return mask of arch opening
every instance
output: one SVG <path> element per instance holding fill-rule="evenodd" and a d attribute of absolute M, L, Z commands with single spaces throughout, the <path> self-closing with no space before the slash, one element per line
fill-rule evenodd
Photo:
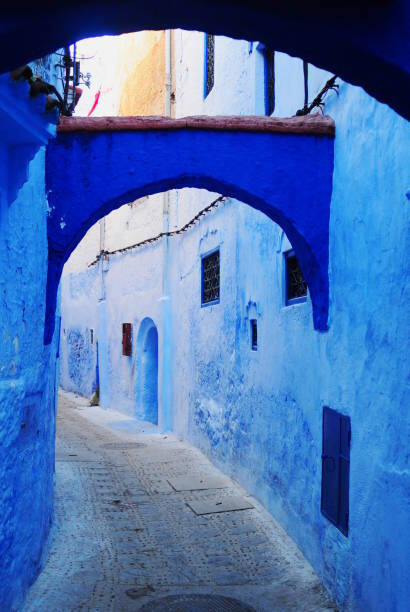
<path fill-rule="evenodd" d="M 235 246 L 240 227 L 247 242 L 262 228 L 265 244 L 259 255 L 267 270 L 272 272 L 272 279 L 266 278 L 266 285 L 275 283 L 275 308 L 286 321 L 302 311 L 307 328 L 313 329 L 311 323 L 313 302 L 310 287 L 302 301 L 308 305 L 301 309 L 285 309 L 292 304 L 285 299 L 288 282 L 285 272 L 286 255 L 294 251 L 294 245 L 282 228 L 261 211 L 244 202 L 209 191 L 188 188 L 169 192 L 162 192 L 138 202 L 128 202 L 91 228 L 68 262 L 61 283 L 61 298 L 64 333 L 63 344 L 68 346 L 72 330 L 83 335 L 87 353 L 95 362 L 97 344 L 100 357 L 98 368 L 101 405 L 105 408 L 120 401 L 128 414 L 160 426 L 162 432 L 173 428 L 173 402 L 167 395 L 174 382 L 170 374 L 174 341 L 169 336 L 174 325 L 180 327 L 173 297 L 178 296 L 180 274 L 185 277 L 184 266 L 189 268 L 198 282 L 197 291 L 188 298 L 194 308 L 203 306 L 203 259 L 211 253 L 220 252 L 222 264 L 218 277 L 222 292 L 222 304 L 228 299 L 227 281 L 236 265 L 232 258 L 236 248 L 241 248 L 242 241 Z M 67 350 L 64 350 L 60 371 L 63 390 L 71 390 L 71 382 L 79 388 L 68 366 Z M 245 326 L 259 319 L 261 311 L 254 294 L 242 314 Z M 164 227 L 164 209 L 160 207 L 168 198 L 169 227 L 177 228 L 166 233 L 157 230 Z M 131 218 L 150 219 L 150 224 L 134 224 L 128 229 Z M 129 329 L 129 350 L 124 352 L 124 325 Z M 192 251 L 191 235 L 198 241 L 198 248 Z M 90 378 L 83 368 L 78 377 Z M 151 213 L 152 207 L 159 207 L 158 215 Z M 220 218 L 225 219 L 222 230 L 218 226 Z M 249 220 L 241 227 L 243 218 Z M 185 248 L 191 249 L 187 258 Z M 185 329 L 191 323 L 182 323 Z"/>
<path fill-rule="evenodd" d="M 333 169 L 333 138 L 328 134 L 265 133 L 227 129 L 219 129 L 161 129 L 115 132 L 74 132 L 60 135 L 48 148 L 46 173 L 51 213 L 48 219 L 49 265 L 45 342 L 50 342 L 53 330 L 57 288 L 65 261 L 89 228 L 100 218 L 126 203 L 148 195 L 186 187 L 205 189 L 237 199 L 264 213 L 285 231 L 295 250 L 311 294 L 315 330 L 327 330 L 328 306 L 328 238 Z M 68 177 L 65 170 L 68 163 L 74 170 Z M 253 163 L 249 165 L 249 150 L 253 150 Z M 108 181 L 101 181 L 106 176 L 113 177 Z M 79 182 L 84 189 L 78 190 Z"/>

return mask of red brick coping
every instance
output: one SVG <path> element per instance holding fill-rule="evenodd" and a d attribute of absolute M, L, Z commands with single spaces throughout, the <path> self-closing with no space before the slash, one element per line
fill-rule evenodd
<path fill-rule="evenodd" d="M 335 136 L 335 123 L 331 117 L 318 114 L 304 116 L 287 118 L 256 116 L 191 116 L 177 119 L 159 116 L 104 117 L 61 117 L 58 127 L 58 133 L 77 132 L 102 132 L 125 131 L 172 130 L 188 129 L 197 130 L 204 130 L 279 133 Z"/>

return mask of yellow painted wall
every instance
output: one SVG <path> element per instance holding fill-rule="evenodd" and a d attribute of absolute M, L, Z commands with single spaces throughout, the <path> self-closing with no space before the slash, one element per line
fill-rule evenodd
<path fill-rule="evenodd" d="M 118 112 L 119 116 L 140 115 L 165 115 L 165 32 L 144 31 L 137 33 L 122 35 L 119 42 L 118 64 L 121 68 L 120 93 Z"/>

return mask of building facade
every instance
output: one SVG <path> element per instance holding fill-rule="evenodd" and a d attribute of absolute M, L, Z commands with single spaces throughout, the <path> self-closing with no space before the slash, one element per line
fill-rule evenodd
<path fill-rule="evenodd" d="M 330 221 L 330 329 L 324 333 L 313 330 L 311 298 L 305 294 L 292 257 L 292 246 L 281 228 L 245 203 L 201 190 L 175 190 L 133 202 L 112 213 L 91 229 L 66 265 L 61 284 L 62 317 L 60 363 L 61 387 L 91 397 L 98 386 L 101 404 L 158 424 L 161 431 L 171 430 L 198 446 L 223 470 L 237 479 L 279 520 L 304 553 L 343 609 L 404 610 L 410 596 L 407 579 L 409 540 L 408 533 L 410 476 L 408 450 L 410 423 L 408 407 L 409 324 L 408 207 L 408 124 L 391 110 L 368 96 L 363 90 L 338 80 L 338 92 L 330 89 L 324 97 L 324 111 L 336 120 L 335 161 Z M 291 116 L 310 104 L 332 75 L 282 53 L 275 53 L 259 44 L 178 30 L 162 35 L 163 70 L 152 69 L 157 56 L 146 57 L 135 81 L 126 83 L 126 99 L 133 99 L 132 90 L 145 92 L 138 104 L 119 106 L 119 114 L 156 114 L 155 96 L 147 93 L 145 80 L 152 73 L 153 90 L 164 92 L 164 113 L 177 117 L 198 114 Z M 337 425 L 340 439 L 340 481 L 332 492 L 333 459 L 326 456 L 327 434 Z"/>

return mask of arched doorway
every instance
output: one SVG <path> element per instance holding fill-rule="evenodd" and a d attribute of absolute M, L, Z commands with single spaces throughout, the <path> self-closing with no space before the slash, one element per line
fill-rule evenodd
<path fill-rule="evenodd" d="M 139 373 L 137 380 L 137 415 L 144 420 L 158 424 L 158 333 L 156 325 L 150 318 L 146 318 L 141 322 L 137 344 L 137 365 Z"/>

